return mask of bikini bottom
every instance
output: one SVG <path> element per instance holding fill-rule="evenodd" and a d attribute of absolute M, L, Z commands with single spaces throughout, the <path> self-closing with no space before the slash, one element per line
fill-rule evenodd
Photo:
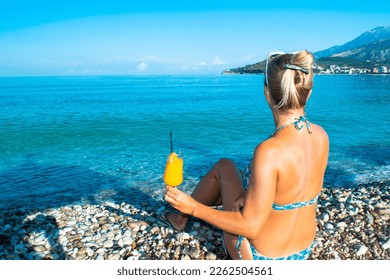
<path fill-rule="evenodd" d="M 253 259 L 254 260 L 306 260 L 309 256 L 312 250 L 313 244 L 314 246 L 314 240 L 313 242 L 308 248 L 301 251 L 297 253 L 292 254 L 288 256 L 283 257 L 273 258 L 266 257 L 261 254 L 250 244 L 250 248 L 252 253 Z M 236 248 L 238 252 L 239 258 L 242 259 L 242 256 L 240 250 L 241 244 L 245 237 L 239 236 L 236 244 Z"/>

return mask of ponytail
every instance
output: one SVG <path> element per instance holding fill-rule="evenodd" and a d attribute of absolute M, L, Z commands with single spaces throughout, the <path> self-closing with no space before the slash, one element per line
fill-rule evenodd
<path fill-rule="evenodd" d="M 297 109 L 305 106 L 313 85 L 313 74 L 312 67 L 314 59 L 312 54 L 307 51 L 302 51 L 296 54 L 283 54 L 271 60 L 268 66 L 268 80 L 269 84 L 267 86 L 274 104 L 275 109 L 284 111 L 291 109 Z"/>

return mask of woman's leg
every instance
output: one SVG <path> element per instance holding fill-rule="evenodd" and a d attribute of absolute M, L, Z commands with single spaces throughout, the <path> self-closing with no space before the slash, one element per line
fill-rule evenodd
<path fill-rule="evenodd" d="M 231 160 L 227 159 L 220 159 L 213 167 L 200 181 L 194 190 L 191 196 L 198 201 L 206 205 L 211 206 L 223 205 L 224 210 L 228 211 L 232 211 L 233 202 L 245 191 L 242 182 L 242 176 L 239 170 Z M 173 212 L 168 214 L 166 218 L 171 222 L 174 227 L 179 230 L 184 230 L 190 216 Z M 231 257 L 234 259 L 239 258 L 235 247 L 237 240 L 237 236 L 227 232 L 224 232 L 224 238 L 226 247 Z M 241 253 L 244 258 L 248 258 L 249 248 L 246 240 L 244 240 L 241 249 Z"/>

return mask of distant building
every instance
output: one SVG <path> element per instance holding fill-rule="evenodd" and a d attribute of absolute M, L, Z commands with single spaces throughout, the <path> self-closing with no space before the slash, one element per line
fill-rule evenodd
<path fill-rule="evenodd" d="M 388 73 L 388 70 L 386 66 L 381 66 L 380 68 L 379 66 L 378 73 Z"/>

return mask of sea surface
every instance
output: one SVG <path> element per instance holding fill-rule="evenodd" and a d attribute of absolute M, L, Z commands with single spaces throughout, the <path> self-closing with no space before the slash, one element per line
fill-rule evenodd
<path fill-rule="evenodd" d="M 60 206 L 73 203 L 96 203 L 107 200 L 138 204 L 161 201 L 164 188 L 162 177 L 166 159 L 170 152 L 169 131 L 173 131 L 174 148 L 184 159 L 185 182 L 179 187 L 190 192 L 201 176 L 221 157 L 232 158 L 240 168 L 245 168 L 250 162 L 253 150 L 257 144 L 268 137 L 274 128 L 271 113 L 263 97 L 263 75 L 217 75 L 213 76 L 119 76 L 75 77 L 22 77 L 0 78 L 0 207 L 21 206 L 40 208 Z M 314 89 L 307 107 L 307 114 L 311 122 L 321 125 L 328 132 L 331 144 L 329 163 L 325 178 L 325 186 L 359 187 L 359 184 L 372 183 L 390 179 L 390 75 L 319 76 L 315 77 Z"/>

